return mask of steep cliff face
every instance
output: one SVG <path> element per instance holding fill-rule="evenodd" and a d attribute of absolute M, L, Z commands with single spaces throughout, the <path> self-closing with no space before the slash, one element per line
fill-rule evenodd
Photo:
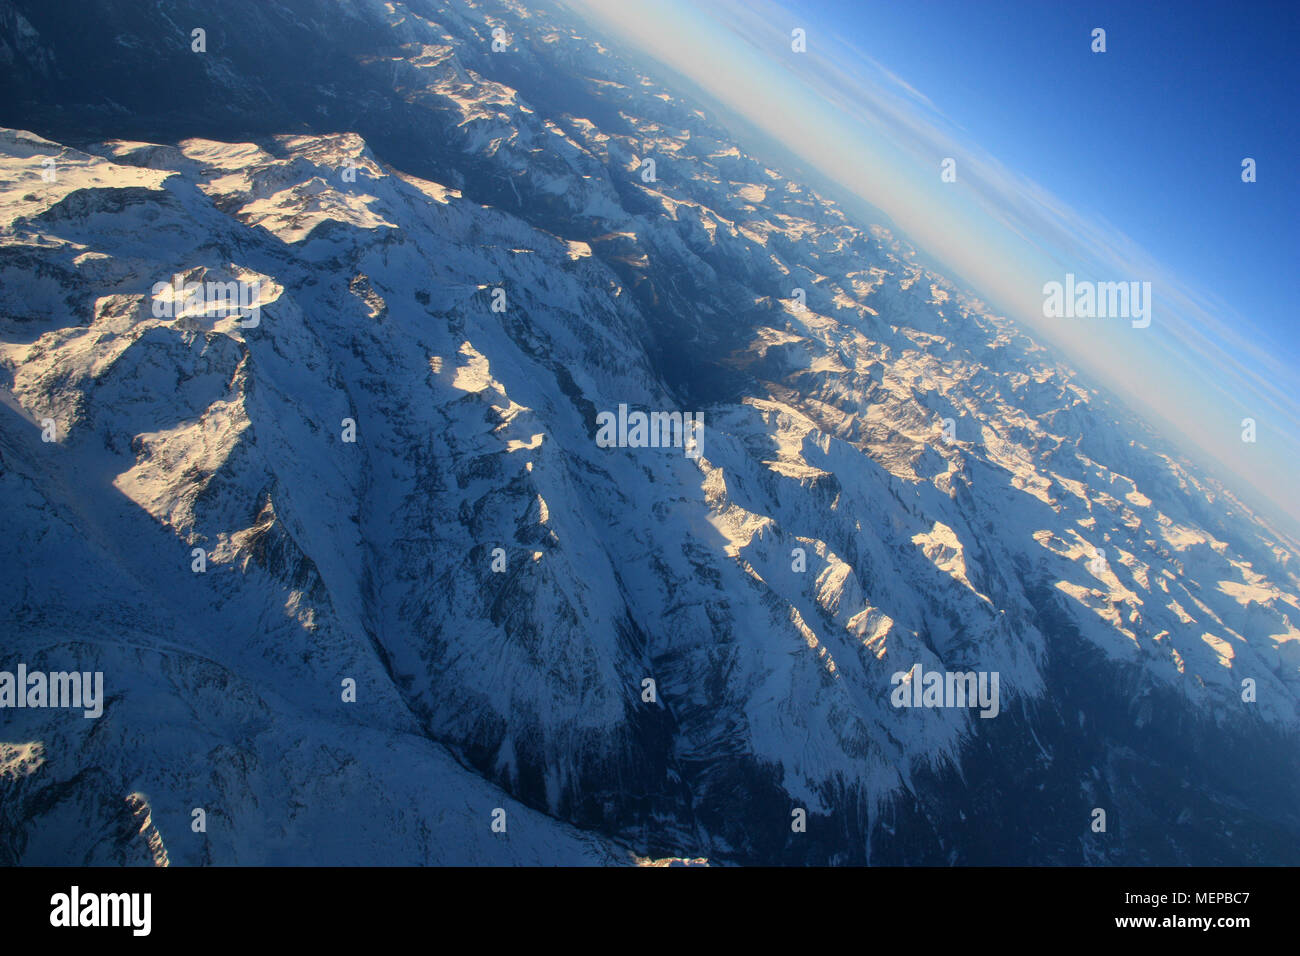
<path fill-rule="evenodd" d="M 115 39 L 83 60 L 47 6 L 4 0 L 0 67 L 46 77 L 17 87 L 0 140 L 0 621 L 7 660 L 46 670 L 103 671 L 107 703 L 98 720 L 55 709 L 0 710 L 0 855 L 19 862 L 630 862 L 636 857 L 705 857 L 724 862 L 1079 863 L 1295 862 L 1299 845 L 1296 694 L 1300 687 L 1298 550 L 1005 318 L 917 262 L 905 244 L 740 149 L 725 130 L 558 12 L 495 4 L 375 3 L 90 4 L 82 15 Z M 897 707 L 893 674 L 921 669 L 998 674 L 996 717 L 971 708 Z M 702 412 L 699 450 L 597 442 L 602 414 Z M 166 51 L 174 92 L 156 97 L 112 75 L 113 64 L 148 42 Z M 206 53 L 189 51 L 189 21 L 207 29 Z M 1089 830 L 1093 808 L 1107 809 L 1108 832 Z"/>

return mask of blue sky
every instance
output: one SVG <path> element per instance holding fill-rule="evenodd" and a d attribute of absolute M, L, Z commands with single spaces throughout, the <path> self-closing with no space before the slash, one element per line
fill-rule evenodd
<path fill-rule="evenodd" d="M 1275 337 L 1293 358 L 1300 358 L 1293 287 L 1300 249 L 1300 193 L 1293 164 L 1300 156 L 1300 76 L 1294 44 L 1300 29 L 1300 2 L 1270 5 L 1189 2 L 1056 3 L 1037 1 L 877 3 L 811 0 L 790 7 L 815 39 L 834 41 L 836 34 L 875 55 L 1010 166 L 1077 207 L 1097 211 L 1153 253 L 1190 273 Z M 1263 167 L 1255 185 L 1241 184 L 1238 164 L 1249 155 Z M 1088 39 L 1095 25 L 1107 29 L 1107 53 L 1092 54 Z"/>
<path fill-rule="evenodd" d="M 1296 108 L 1297 68 L 1289 49 L 1300 26 L 1300 3 L 1237 5 L 1188 2 L 1098 3 L 811 0 L 664 0 L 651 6 L 608 0 L 566 0 L 569 4 L 692 82 L 844 188 L 884 211 L 909 239 L 1125 400 L 1184 449 L 1251 486 L 1299 521 L 1295 476 L 1300 468 L 1300 341 L 1291 286 L 1300 270 L 1300 192 L 1293 167 L 1300 150 Z M 1070 271 L 1084 279 L 1152 281 L 1154 304 L 1151 327 L 1136 330 L 1123 320 L 1045 320 L 1042 285 Z M 940 183 L 938 165 L 945 156 L 957 159 L 957 183 Z M 795 26 L 807 31 L 807 54 L 792 53 L 789 34 Z M 1241 442 L 1241 419 L 1257 420 L 1258 443 Z M 1241 182 L 1242 158 L 1256 159 L 1258 182 Z M 1106 53 L 1091 52 L 1093 28 L 1106 29 Z"/>

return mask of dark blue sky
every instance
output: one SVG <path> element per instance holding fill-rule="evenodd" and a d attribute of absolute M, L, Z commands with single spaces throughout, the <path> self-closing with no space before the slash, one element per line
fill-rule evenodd
<path fill-rule="evenodd" d="M 1219 297 L 1300 360 L 1293 285 L 1300 270 L 1300 207 L 1297 39 L 1300 34 L 1300 3 L 1165 2 L 1059 3 L 1040 0 L 1001 0 L 995 5 L 964 0 L 869 3 L 858 0 L 794 0 L 790 8 L 807 13 L 809 36 L 831 34 L 864 50 L 917 89 L 1010 167 L 1029 176 L 1072 205 L 1109 221 L 1179 273 Z M 1258 162 L 1258 182 L 1248 186 L 1240 181 L 1240 160 L 1248 155 Z M 1092 54 L 1089 37 L 1094 26 L 1107 29 L 1107 53 Z"/>

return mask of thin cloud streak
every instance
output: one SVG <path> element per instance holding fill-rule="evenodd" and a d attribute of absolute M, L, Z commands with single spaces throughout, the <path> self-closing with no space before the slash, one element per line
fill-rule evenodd
<path fill-rule="evenodd" d="M 671 0 L 651 10 L 610 0 L 569 0 L 570 5 L 611 27 L 659 61 L 680 72 L 838 184 L 891 216 L 906 237 L 951 267 L 989 301 L 1059 347 L 1136 408 L 1149 410 L 1201 453 L 1215 459 L 1299 520 L 1289 478 L 1300 464 L 1299 376 L 1274 344 L 1220 300 L 1178 276 L 1100 215 L 1085 215 L 1036 182 L 1012 170 L 970 138 L 925 95 L 876 60 L 836 38 L 809 34 L 807 54 L 790 53 L 790 31 L 801 19 L 774 2 L 722 0 L 707 14 Z M 1100 280 L 1151 281 L 1156 306 L 1150 329 L 1132 329 L 1125 320 L 1085 320 L 1071 324 L 1042 317 L 1042 284 L 1070 272 Z M 1245 416 L 1258 419 L 1262 441 L 1245 455 L 1238 422 Z M 957 159 L 957 184 L 940 184 L 939 167 L 944 156 Z"/>

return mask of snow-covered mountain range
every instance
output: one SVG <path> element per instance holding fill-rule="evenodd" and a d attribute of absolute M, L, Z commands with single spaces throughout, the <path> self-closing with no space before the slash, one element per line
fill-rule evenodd
<path fill-rule="evenodd" d="M 0 124 L 0 668 L 104 673 L 104 715 L 53 708 L 0 709 L 0 863 L 623 863 L 676 857 L 731 863 L 1295 863 L 1300 860 L 1300 544 L 1286 537 L 1009 320 L 919 262 L 909 245 L 747 151 L 718 119 L 558 6 L 504 2 L 233 0 L 225 3 L 101 1 L 67 4 L 0 0 L 0 68 L 11 91 Z M 999 674 L 999 710 L 895 706 L 893 674 L 921 669 Z M 700 451 L 598 443 L 599 415 L 630 411 L 703 413 Z M 190 297 L 192 286 L 248 292 L 239 314 Z"/>

